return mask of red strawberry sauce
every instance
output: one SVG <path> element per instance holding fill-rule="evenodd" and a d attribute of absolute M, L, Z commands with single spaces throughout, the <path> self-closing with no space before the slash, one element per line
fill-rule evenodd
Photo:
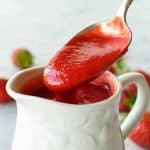
<path fill-rule="evenodd" d="M 59 91 L 64 91 L 69 90 L 91 80 L 95 78 L 104 72 L 113 63 L 126 52 L 131 39 L 131 35 L 120 18 L 116 17 L 114 20 L 106 24 L 107 23 L 98 24 L 91 26 L 87 28 L 83 31 L 79 33 L 66 44 L 49 62 L 44 72 L 44 81 L 46 85 L 50 90 Z"/>
<path fill-rule="evenodd" d="M 41 76 L 34 77 L 24 83 L 19 91 L 20 92 L 28 95 L 40 97 L 56 101 L 73 104 L 83 104 L 92 103 L 104 100 L 110 97 L 116 91 L 116 87 L 114 83 L 113 82 L 111 75 L 107 72 L 106 72 L 102 74 L 102 75 L 95 79 L 89 82 L 83 84 L 71 90 L 65 91 L 54 91 L 50 90 L 45 86 L 42 77 L 42 73 Z"/>
<path fill-rule="evenodd" d="M 104 22 L 101 24 L 92 25 L 79 33 L 70 40 L 50 61 L 44 70 L 43 76 L 44 80 L 41 85 L 27 93 L 36 96 L 38 96 L 55 100 L 62 102 L 68 103 L 79 104 L 92 103 L 106 99 L 112 95 L 114 91 L 113 85 L 111 85 L 111 82 L 106 82 L 108 78 L 105 78 L 109 75 L 105 71 L 119 58 L 126 52 L 131 40 L 131 34 L 127 28 L 119 17 L 115 17 L 112 21 L 108 22 Z M 30 85 L 25 85 L 26 88 Z M 23 91 L 28 91 L 27 89 Z"/>

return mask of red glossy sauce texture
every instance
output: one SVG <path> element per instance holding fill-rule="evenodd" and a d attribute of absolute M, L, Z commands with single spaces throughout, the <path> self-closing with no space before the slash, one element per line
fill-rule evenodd
<path fill-rule="evenodd" d="M 94 80 L 91 81 L 83 84 L 79 86 L 72 90 L 64 91 L 52 91 L 47 88 L 44 84 L 42 80 L 42 76 L 38 76 L 34 78 L 32 78 L 24 83 L 19 91 L 21 93 L 33 96 L 35 96 L 48 99 L 51 100 L 65 103 L 76 104 L 82 104 L 93 103 L 105 100 L 112 95 L 116 90 L 115 83 L 114 85 L 113 81 L 110 76 L 106 71 L 104 74 Z"/>
<path fill-rule="evenodd" d="M 44 85 L 42 77 L 39 75 L 37 76 L 32 78 L 26 81 L 25 82 L 22 86 L 20 90 L 19 91 L 20 93 L 29 95 L 41 97 L 49 99 L 53 99 L 54 95 L 55 94 Z"/>
<path fill-rule="evenodd" d="M 81 84 L 91 80 L 101 74 L 113 63 L 126 52 L 131 39 L 131 35 L 119 17 L 116 17 L 114 20 L 106 24 L 104 23 L 91 26 L 86 29 L 78 34 L 67 43 L 50 61 L 45 69 L 44 76 L 44 81 L 47 86 L 50 90 L 61 91 L 69 90 Z"/>

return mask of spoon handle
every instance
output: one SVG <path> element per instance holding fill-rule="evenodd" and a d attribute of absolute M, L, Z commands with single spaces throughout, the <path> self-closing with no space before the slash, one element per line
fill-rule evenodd
<path fill-rule="evenodd" d="M 126 15 L 129 7 L 133 1 L 134 0 L 124 0 L 121 6 L 118 11 L 116 16 L 120 16 L 126 23 Z"/>

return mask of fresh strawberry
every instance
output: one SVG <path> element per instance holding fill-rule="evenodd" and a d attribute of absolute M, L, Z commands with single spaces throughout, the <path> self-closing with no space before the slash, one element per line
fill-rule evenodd
<path fill-rule="evenodd" d="M 126 90 L 123 90 L 121 94 L 121 97 L 119 105 L 119 112 L 129 112 L 130 110 L 130 106 L 127 104 L 130 103 L 130 98 Z"/>
<path fill-rule="evenodd" d="M 16 49 L 12 54 L 12 63 L 16 66 L 22 69 L 28 68 L 32 66 L 33 64 L 33 57 L 30 51 L 24 48 L 18 48 L 20 49 Z"/>
<path fill-rule="evenodd" d="M 108 70 L 116 75 L 119 75 L 124 73 L 129 72 L 130 69 L 129 68 L 125 62 L 124 57 L 121 58 L 111 66 Z"/>
<path fill-rule="evenodd" d="M 137 125 L 130 134 L 129 136 L 131 140 L 132 140 L 137 144 L 148 149 L 149 150 L 150 150 L 150 112 L 145 112 L 143 116 Z"/>
<path fill-rule="evenodd" d="M 124 89 L 123 91 L 122 89 L 121 97 L 119 105 L 119 112 L 129 112 L 134 104 L 136 99 L 136 93 L 132 93 L 130 90 L 126 89 Z"/>
<path fill-rule="evenodd" d="M 137 88 L 135 84 L 133 83 L 129 84 L 127 87 L 128 91 L 130 91 L 130 93 L 136 94 L 137 92 Z"/>
<path fill-rule="evenodd" d="M 6 86 L 7 80 L 6 79 L 0 78 L 0 103 L 5 103 L 13 101 L 12 100 L 12 98 L 7 94 L 6 90 Z"/>

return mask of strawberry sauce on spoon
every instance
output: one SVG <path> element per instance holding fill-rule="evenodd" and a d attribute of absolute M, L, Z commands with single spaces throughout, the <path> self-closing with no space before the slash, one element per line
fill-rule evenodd
<path fill-rule="evenodd" d="M 131 41 L 132 36 L 131 32 L 126 23 L 126 13 L 130 4 L 131 4 L 132 0 L 125 0 L 121 6 L 116 16 L 111 20 L 104 22 L 94 24 L 88 27 L 80 32 L 76 35 L 68 42 L 64 46 L 49 62 L 44 71 L 44 81 L 46 85 L 50 90 L 57 91 L 63 91 L 72 89 L 86 82 L 90 81 L 100 75 L 119 58 L 126 52 Z"/>

